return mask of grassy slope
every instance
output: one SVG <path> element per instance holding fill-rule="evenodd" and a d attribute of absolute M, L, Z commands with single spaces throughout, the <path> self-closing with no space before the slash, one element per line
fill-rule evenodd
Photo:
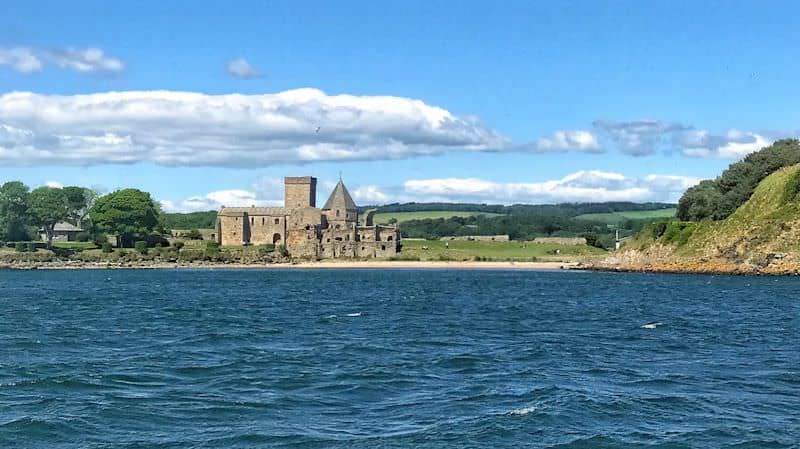
<path fill-rule="evenodd" d="M 376 224 L 386 224 L 391 218 L 395 218 L 400 223 L 411 220 L 426 219 L 432 219 L 456 217 L 466 217 L 478 215 L 495 216 L 500 214 L 487 213 L 483 212 L 451 211 L 420 211 L 416 212 L 393 212 L 377 213 L 374 218 Z"/>
<path fill-rule="evenodd" d="M 438 260 L 443 257 L 453 260 L 471 260 L 478 257 L 500 260 L 530 260 L 534 258 L 542 260 L 569 260 L 579 256 L 602 255 L 607 253 L 603 250 L 585 245 L 568 245 L 536 244 L 528 242 L 513 241 L 509 242 L 455 241 L 449 242 L 449 248 L 445 248 L 445 242 L 441 241 L 411 240 L 403 240 L 402 256 L 412 258 L 419 258 L 423 260 Z M 561 250 L 559 255 L 554 254 L 555 250 Z M 427 250 L 421 249 L 427 246 Z"/>
<path fill-rule="evenodd" d="M 642 211 L 634 211 L 620 212 L 604 213 L 586 214 L 580 215 L 574 218 L 602 222 L 608 224 L 618 224 L 627 219 L 669 218 L 674 217 L 676 212 L 676 208 L 670 208 L 668 209 L 661 209 Z"/>
<path fill-rule="evenodd" d="M 772 253 L 787 253 L 800 256 L 800 199 L 797 194 L 798 179 L 800 179 L 800 164 L 780 170 L 765 178 L 758 186 L 749 200 L 726 219 L 718 222 L 700 222 L 687 244 L 678 249 L 677 255 L 700 257 L 724 257 L 730 259 L 757 261 Z"/>

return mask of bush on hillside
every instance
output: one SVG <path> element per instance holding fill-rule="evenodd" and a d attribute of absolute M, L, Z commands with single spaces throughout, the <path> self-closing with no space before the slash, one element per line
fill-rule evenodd
<path fill-rule="evenodd" d="M 112 245 L 108 242 L 104 242 L 101 246 L 103 254 L 104 253 L 111 253 L 113 252 L 113 248 Z"/>
<path fill-rule="evenodd" d="M 20 253 L 28 251 L 27 250 L 27 245 L 23 242 L 16 242 L 14 247 L 16 252 L 20 252 Z"/>
<path fill-rule="evenodd" d="M 26 251 L 29 252 L 36 252 L 37 248 L 37 244 L 34 242 L 27 242 L 26 245 Z"/>
<path fill-rule="evenodd" d="M 175 241 L 172 246 L 178 251 L 180 251 L 185 245 L 183 241 Z"/>
<path fill-rule="evenodd" d="M 749 155 L 742 160 L 732 164 L 717 179 L 704 181 L 688 190 L 679 201 L 676 216 L 683 221 L 697 221 L 705 219 L 719 220 L 727 218 L 740 206 L 748 200 L 759 183 L 770 174 L 782 168 L 800 163 L 800 142 L 796 139 L 785 139 L 775 142 L 770 146 Z"/>

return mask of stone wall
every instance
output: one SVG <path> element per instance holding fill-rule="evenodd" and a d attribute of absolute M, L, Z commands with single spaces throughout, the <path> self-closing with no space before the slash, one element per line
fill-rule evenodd
<path fill-rule="evenodd" d="M 239 214 L 237 215 L 222 215 L 218 216 L 218 226 L 217 239 L 218 243 L 224 246 L 235 245 L 242 245 L 244 237 L 244 214 Z"/>
<path fill-rule="evenodd" d="M 509 235 L 475 235 L 473 236 L 449 236 L 443 237 L 439 240 L 448 241 L 510 241 Z"/>
<path fill-rule="evenodd" d="M 285 196 L 284 207 L 291 208 L 299 208 L 316 207 L 316 189 L 317 179 L 313 177 L 307 176 L 305 177 L 288 177 L 284 178 Z"/>
<path fill-rule="evenodd" d="M 548 244 L 571 245 L 583 245 L 587 244 L 587 239 L 580 237 L 538 237 L 533 240 L 533 243 Z"/>

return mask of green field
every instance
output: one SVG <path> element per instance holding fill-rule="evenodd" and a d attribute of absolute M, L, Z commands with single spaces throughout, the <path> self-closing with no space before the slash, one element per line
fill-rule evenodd
<path fill-rule="evenodd" d="M 667 209 L 663 209 L 640 211 L 632 211 L 620 212 L 585 214 L 574 217 L 578 219 L 597 221 L 613 225 L 619 224 L 628 219 L 647 219 L 670 218 L 674 217 L 676 212 L 676 208 L 671 208 Z"/>
<path fill-rule="evenodd" d="M 497 216 L 502 214 L 487 213 L 482 212 L 454 211 L 420 211 L 416 212 L 391 212 L 377 213 L 374 218 L 374 222 L 377 224 L 387 224 L 391 218 L 395 218 L 399 224 L 405 221 L 425 219 L 434 219 L 456 217 L 467 217 L 479 215 L 492 216 Z"/>
<path fill-rule="evenodd" d="M 534 259 L 545 261 L 564 261 L 573 260 L 580 257 L 605 254 L 605 250 L 585 245 L 536 244 L 529 242 L 512 241 L 508 242 L 474 241 L 449 241 L 449 247 L 446 246 L 444 241 L 432 240 L 403 240 L 402 257 L 411 259 L 430 260 L 474 260 L 478 258 L 493 260 L 508 260 L 529 261 Z M 558 249 L 559 254 L 555 254 Z"/>

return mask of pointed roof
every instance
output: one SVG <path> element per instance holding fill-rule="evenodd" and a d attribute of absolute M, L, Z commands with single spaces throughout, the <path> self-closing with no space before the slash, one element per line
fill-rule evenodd
<path fill-rule="evenodd" d="M 347 189 L 344 185 L 342 180 L 340 179 L 330 196 L 322 208 L 324 210 L 330 210 L 335 209 L 338 204 L 341 208 L 341 205 L 344 205 L 343 209 L 348 210 L 356 210 L 357 207 Z"/>

